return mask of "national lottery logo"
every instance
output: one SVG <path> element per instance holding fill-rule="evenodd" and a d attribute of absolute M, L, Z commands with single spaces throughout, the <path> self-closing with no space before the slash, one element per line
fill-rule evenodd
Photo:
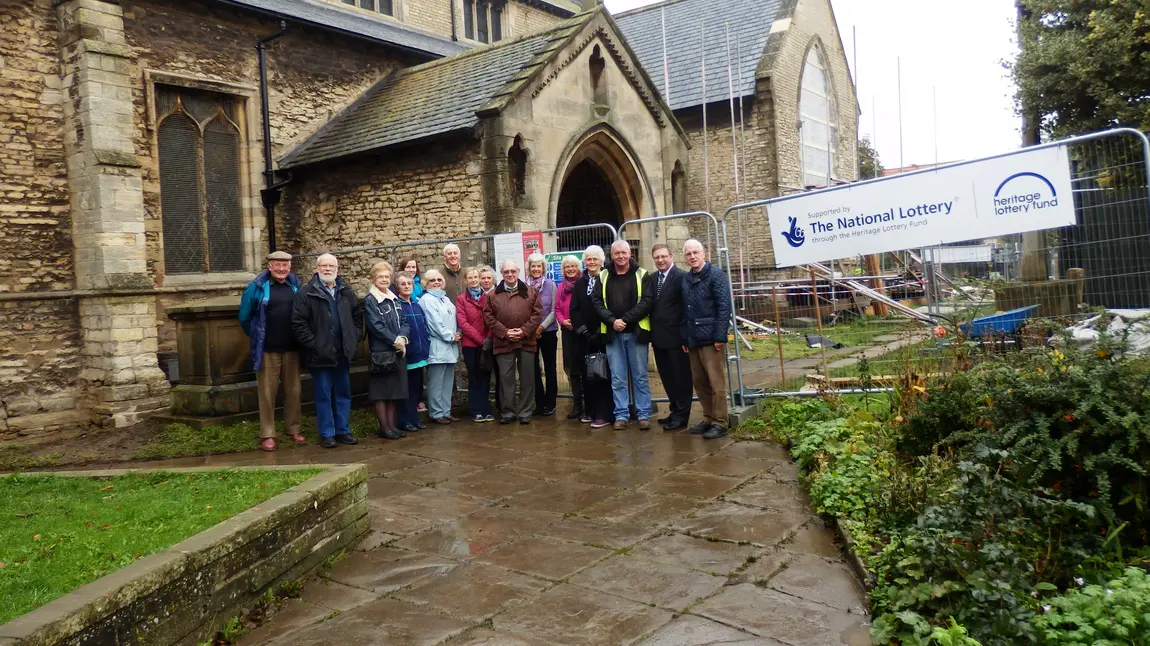
<path fill-rule="evenodd" d="M 1034 172 L 1019 172 L 1005 179 L 998 187 L 994 195 L 994 203 L 995 213 L 1000 216 L 1029 213 L 1059 206 L 1058 197 L 1052 182 L 1042 175 Z"/>
<path fill-rule="evenodd" d="M 791 247 L 798 248 L 804 244 L 805 240 L 805 234 L 802 228 L 797 226 L 797 221 L 795 217 L 788 217 L 789 223 L 789 231 L 785 231 L 781 234 L 786 240 Z"/>

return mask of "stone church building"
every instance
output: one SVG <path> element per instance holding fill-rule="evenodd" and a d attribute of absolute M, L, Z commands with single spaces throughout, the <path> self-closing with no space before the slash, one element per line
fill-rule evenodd
<path fill-rule="evenodd" d="M 127 426 L 169 406 L 169 384 L 157 357 L 175 346 L 168 306 L 239 292 L 260 268 L 272 234 L 278 247 L 307 252 L 601 222 L 613 223 L 707 207 L 719 214 L 728 204 L 854 178 L 856 100 L 829 0 L 673 0 L 614 17 L 588 0 L 447 0 L 29 0 L 0 4 L 0 223 L 0 441 L 37 441 L 92 426 Z M 738 35 L 731 85 L 727 86 L 724 22 Z M 732 141 L 729 95 L 742 99 L 738 135 Z M 266 57 L 267 121 L 263 123 L 259 42 Z M 649 239 L 681 239 L 687 232 L 650 227 Z M 737 194 L 731 172 L 737 148 L 741 178 Z M 706 50 L 707 85 L 694 75 Z M 754 252 L 769 262 L 768 239 Z M 351 278 L 366 268 L 350 262 Z"/>

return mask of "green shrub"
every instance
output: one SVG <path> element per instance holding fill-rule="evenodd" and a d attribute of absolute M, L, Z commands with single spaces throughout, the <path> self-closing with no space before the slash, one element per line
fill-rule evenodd
<path fill-rule="evenodd" d="M 1077 645 L 1088 646 L 1150 645 L 1150 577 L 1143 569 L 1130 567 L 1122 575 L 1104 585 L 1087 585 L 1046 601 L 1045 612 L 1034 617 L 1033 623 L 1041 644 L 1049 646 Z"/>

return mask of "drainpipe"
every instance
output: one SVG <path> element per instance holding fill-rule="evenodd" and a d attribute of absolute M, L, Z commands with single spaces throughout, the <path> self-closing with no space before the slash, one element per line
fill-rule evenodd
<path fill-rule="evenodd" d="M 456 23 L 455 0 L 448 0 L 451 20 L 451 41 L 458 41 Z"/>
<path fill-rule="evenodd" d="M 279 201 L 282 188 L 291 182 L 290 174 L 287 179 L 279 183 L 275 183 L 275 171 L 273 167 L 270 125 L 266 57 L 267 43 L 275 40 L 284 35 L 287 30 L 287 22 L 280 20 L 276 32 L 259 40 L 256 46 L 258 58 L 263 146 L 265 188 L 261 190 L 261 201 L 266 211 L 269 253 L 276 250 L 275 229 L 275 207 Z"/>

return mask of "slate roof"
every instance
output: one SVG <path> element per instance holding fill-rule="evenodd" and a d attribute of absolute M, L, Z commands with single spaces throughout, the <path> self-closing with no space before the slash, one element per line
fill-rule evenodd
<path fill-rule="evenodd" d="M 390 44 L 409 51 L 437 56 L 448 56 L 468 50 L 468 46 L 422 31 L 382 17 L 376 18 L 362 12 L 357 12 L 323 0 L 216 0 L 220 3 L 249 9 L 281 19 L 310 25 L 367 39 Z"/>
<path fill-rule="evenodd" d="M 297 167 L 413 141 L 472 129 L 479 123 L 479 108 L 495 105 L 512 94 L 574 33 L 589 19 L 597 14 L 597 10 L 583 13 L 548 30 L 397 71 L 380 81 L 344 111 L 280 161 L 281 168 Z"/>
<path fill-rule="evenodd" d="M 670 79 L 669 96 L 663 97 L 674 111 L 703 104 L 702 51 L 706 51 L 706 102 L 727 101 L 729 94 L 727 68 L 728 60 L 725 24 L 729 26 L 733 84 L 735 97 L 753 95 L 756 69 L 762 57 L 772 25 L 782 11 L 783 0 L 672 0 L 619 14 L 613 18 L 657 89 L 664 93 L 663 36 L 663 17 L 665 13 L 666 47 Z"/>

